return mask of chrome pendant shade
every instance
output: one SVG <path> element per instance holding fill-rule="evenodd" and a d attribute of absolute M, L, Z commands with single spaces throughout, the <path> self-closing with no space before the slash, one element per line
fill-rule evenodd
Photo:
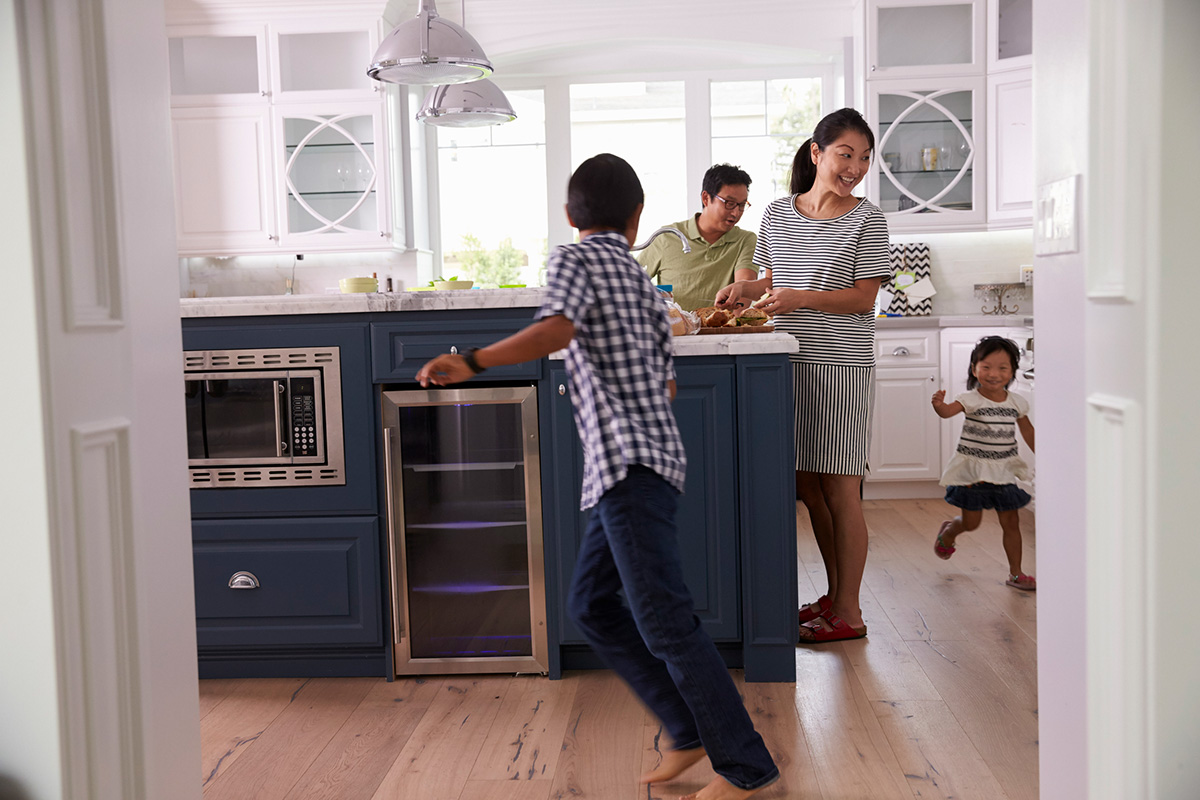
<path fill-rule="evenodd" d="M 477 41 L 462 27 L 439 16 L 433 0 L 420 0 L 418 15 L 398 25 L 382 40 L 367 71 L 368 75 L 375 80 L 397 84 L 445 85 L 476 81 L 492 74 L 493 68 Z"/>
<path fill-rule="evenodd" d="M 516 115 L 504 94 L 492 81 L 484 79 L 465 84 L 445 85 L 435 87 L 429 91 L 416 118 L 427 124 L 443 127 L 480 127 L 505 123 L 516 119 Z"/>

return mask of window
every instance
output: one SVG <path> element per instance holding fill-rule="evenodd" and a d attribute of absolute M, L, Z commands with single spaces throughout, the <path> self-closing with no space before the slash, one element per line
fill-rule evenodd
<path fill-rule="evenodd" d="M 442 266 L 433 268 L 443 276 L 474 280 L 478 286 L 491 287 L 509 284 L 539 285 L 547 254 L 547 225 L 548 215 L 546 185 L 545 104 L 542 90 L 506 90 L 518 119 L 503 125 L 472 128 L 438 128 L 438 141 Z"/>
<path fill-rule="evenodd" d="M 741 228 L 757 232 L 763 210 L 770 201 L 788 194 L 791 163 L 799 146 L 807 139 L 822 116 L 821 79 L 817 77 L 787 79 L 710 82 L 710 95 L 712 135 L 712 163 L 729 163 L 740 166 L 751 178 L 750 196 L 751 204 L 739 224 Z"/>
<path fill-rule="evenodd" d="M 686 218 L 690 212 L 687 195 L 684 86 L 682 81 L 573 84 L 570 88 L 571 161 L 573 170 L 587 158 L 602 152 L 612 153 L 628 161 L 637 173 L 645 194 L 643 220 L 674 222 Z M 643 230 L 651 230 L 659 224 L 643 222 Z"/>

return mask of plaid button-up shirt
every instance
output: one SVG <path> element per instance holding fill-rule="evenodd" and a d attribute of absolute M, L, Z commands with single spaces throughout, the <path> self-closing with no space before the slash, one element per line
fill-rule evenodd
<path fill-rule="evenodd" d="M 557 247 L 548 261 L 548 295 L 537 313 L 538 319 L 562 314 L 574 324 L 576 333 L 566 352 L 576 425 L 583 444 L 584 468 L 581 509 L 595 505 L 606 491 L 625 478 L 630 464 L 640 464 L 653 470 L 681 493 L 684 488 L 686 457 L 671 407 L 667 383 L 675 377 L 668 310 L 661 296 L 637 261 L 630 255 L 628 242 L 621 233 L 605 232 L 590 235 L 579 243 Z"/>

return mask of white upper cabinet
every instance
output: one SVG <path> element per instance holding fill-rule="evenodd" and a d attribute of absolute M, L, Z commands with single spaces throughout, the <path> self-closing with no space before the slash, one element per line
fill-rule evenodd
<path fill-rule="evenodd" d="M 985 70 L 985 0 L 869 0 L 867 7 L 866 46 L 867 57 L 866 76 L 867 80 L 950 75 L 982 75 Z"/>
<path fill-rule="evenodd" d="M 868 112 L 877 132 L 876 155 L 866 191 L 887 215 L 890 231 L 943 229 L 952 230 L 977 230 L 986 223 L 984 184 L 977 165 L 985 163 L 982 134 L 985 78 L 868 81 Z"/>
<path fill-rule="evenodd" d="M 988 72 L 1028 68 L 1032 66 L 1032 10 L 1033 0 L 988 0 Z"/>
<path fill-rule="evenodd" d="M 389 208 L 384 94 L 365 72 L 379 40 L 379 19 L 339 13 L 330 15 L 168 26 L 176 174 L 178 247 L 182 256 L 390 249 L 393 231 Z"/>
<path fill-rule="evenodd" d="M 865 11 L 865 76 L 868 118 L 879 138 L 866 192 L 887 213 L 890 230 L 909 233 L 942 230 L 968 231 L 1032 225 L 1032 103 L 1031 0 L 868 0 Z"/>

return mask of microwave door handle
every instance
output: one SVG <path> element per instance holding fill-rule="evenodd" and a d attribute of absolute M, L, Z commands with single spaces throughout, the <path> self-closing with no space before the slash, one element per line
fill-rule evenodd
<path fill-rule="evenodd" d="M 275 388 L 275 401 L 274 405 L 275 419 L 275 426 L 277 446 L 277 456 L 282 456 L 287 454 L 289 447 L 284 435 L 285 433 L 283 425 L 284 417 L 282 405 L 283 401 L 283 397 L 286 391 L 283 381 L 277 379 L 272 381 Z"/>

